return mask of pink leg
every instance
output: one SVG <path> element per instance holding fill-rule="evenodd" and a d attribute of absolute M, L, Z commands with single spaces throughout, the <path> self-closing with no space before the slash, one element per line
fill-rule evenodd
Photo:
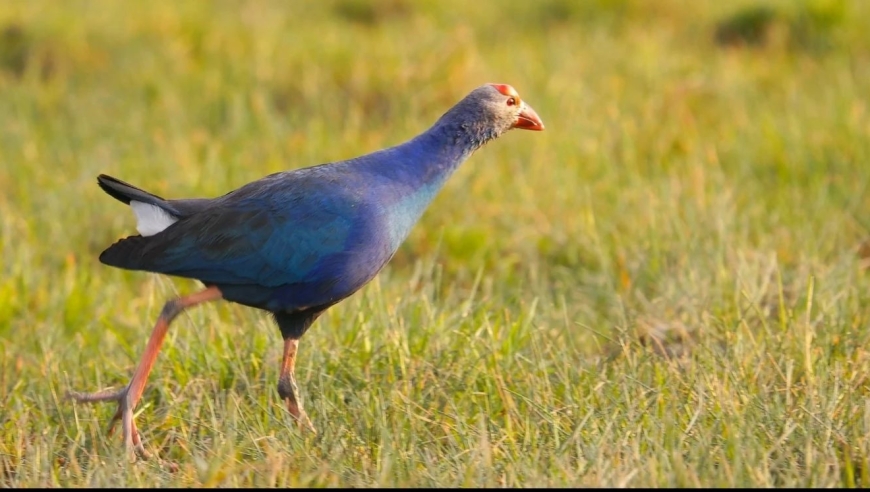
<path fill-rule="evenodd" d="M 176 316 L 186 309 L 204 302 L 221 299 L 223 295 L 217 287 L 210 287 L 197 293 L 168 301 L 164 306 L 153 330 L 141 360 L 128 385 L 119 391 L 102 391 L 88 394 L 75 392 L 69 392 L 67 396 L 79 402 L 118 401 L 118 409 L 110 422 L 108 432 L 111 434 L 117 421 L 121 419 L 124 436 L 125 446 L 129 449 L 137 451 L 147 457 L 133 417 L 133 410 L 141 397 L 148 377 L 152 369 L 170 324 Z"/>
<path fill-rule="evenodd" d="M 302 407 L 299 397 L 298 389 L 295 378 L 295 364 L 299 340 L 292 338 L 286 338 L 284 346 L 283 360 L 278 385 L 278 391 L 280 396 L 285 400 L 289 412 L 295 419 L 298 424 L 307 428 L 316 434 L 316 430 Z"/>

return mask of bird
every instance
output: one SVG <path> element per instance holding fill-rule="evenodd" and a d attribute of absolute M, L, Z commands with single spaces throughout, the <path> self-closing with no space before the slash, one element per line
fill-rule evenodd
<path fill-rule="evenodd" d="M 209 301 L 223 300 L 271 312 L 284 342 L 277 392 L 298 426 L 317 432 L 303 408 L 294 371 L 300 339 L 323 312 L 356 292 L 374 278 L 396 252 L 426 208 L 454 171 L 480 147 L 511 129 L 544 131 L 543 121 L 510 84 L 486 84 L 471 91 L 424 132 L 403 143 L 351 159 L 273 173 L 216 198 L 166 199 L 101 173 L 96 180 L 104 192 L 133 209 L 138 234 L 120 239 L 100 254 L 99 262 L 113 267 L 199 280 L 205 287 L 192 294 L 169 299 L 162 308 L 140 360 L 128 384 L 119 390 L 108 389 L 92 393 L 68 392 L 70 398 L 81 403 L 116 402 L 118 407 L 107 428 L 110 436 L 120 420 L 126 449 L 148 457 L 133 415 L 171 323 L 184 310 Z"/>

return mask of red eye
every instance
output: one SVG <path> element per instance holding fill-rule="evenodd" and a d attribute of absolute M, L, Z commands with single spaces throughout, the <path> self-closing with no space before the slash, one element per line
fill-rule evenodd
<path fill-rule="evenodd" d="M 509 106 L 513 106 L 517 104 L 517 102 L 516 98 L 512 97 L 510 97 L 507 101 L 507 105 Z"/>

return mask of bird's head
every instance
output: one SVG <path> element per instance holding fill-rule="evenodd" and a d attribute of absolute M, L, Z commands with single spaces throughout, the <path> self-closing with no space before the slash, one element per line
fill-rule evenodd
<path fill-rule="evenodd" d="M 515 128 L 539 131 L 544 130 L 544 124 L 533 108 L 524 102 L 512 86 L 505 84 L 487 84 L 474 90 L 449 111 L 442 119 L 460 128 L 480 144 L 497 137 L 509 130 Z"/>
<path fill-rule="evenodd" d="M 486 102 L 497 126 L 506 130 L 515 128 L 538 131 L 544 131 L 544 125 L 534 109 L 523 101 L 517 92 L 512 86 L 505 84 L 488 84 L 476 90 L 481 92 L 481 99 Z"/>

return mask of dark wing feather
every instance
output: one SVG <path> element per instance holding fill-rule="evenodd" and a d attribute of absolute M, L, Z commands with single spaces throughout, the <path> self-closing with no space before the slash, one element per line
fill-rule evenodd
<path fill-rule="evenodd" d="M 166 200 L 161 197 L 143 190 L 123 181 L 101 173 L 98 177 L 98 185 L 108 194 L 114 198 L 128 205 L 133 200 L 157 206 L 165 210 L 172 215 L 179 218 L 192 215 L 208 207 L 210 199 L 200 199 Z"/>
<path fill-rule="evenodd" d="M 357 199 L 360 195 L 354 187 L 339 186 L 324 179 L 303 180 L 281 183 L 266 178 L 213 201 L 205 210 L 180 220 L 155 236 L 127 238 L 108 248 L 99 258 L 103 263 L 122 268 L 147 271 L 197 279 L 209 285 L 248 286 L 273 289 L 279 297 L 283 291 L 293 304 L 322 303 L 350 294 L 370 279 L 388 259 L 391 251 L 380 238 L 377 213 Z"/>

